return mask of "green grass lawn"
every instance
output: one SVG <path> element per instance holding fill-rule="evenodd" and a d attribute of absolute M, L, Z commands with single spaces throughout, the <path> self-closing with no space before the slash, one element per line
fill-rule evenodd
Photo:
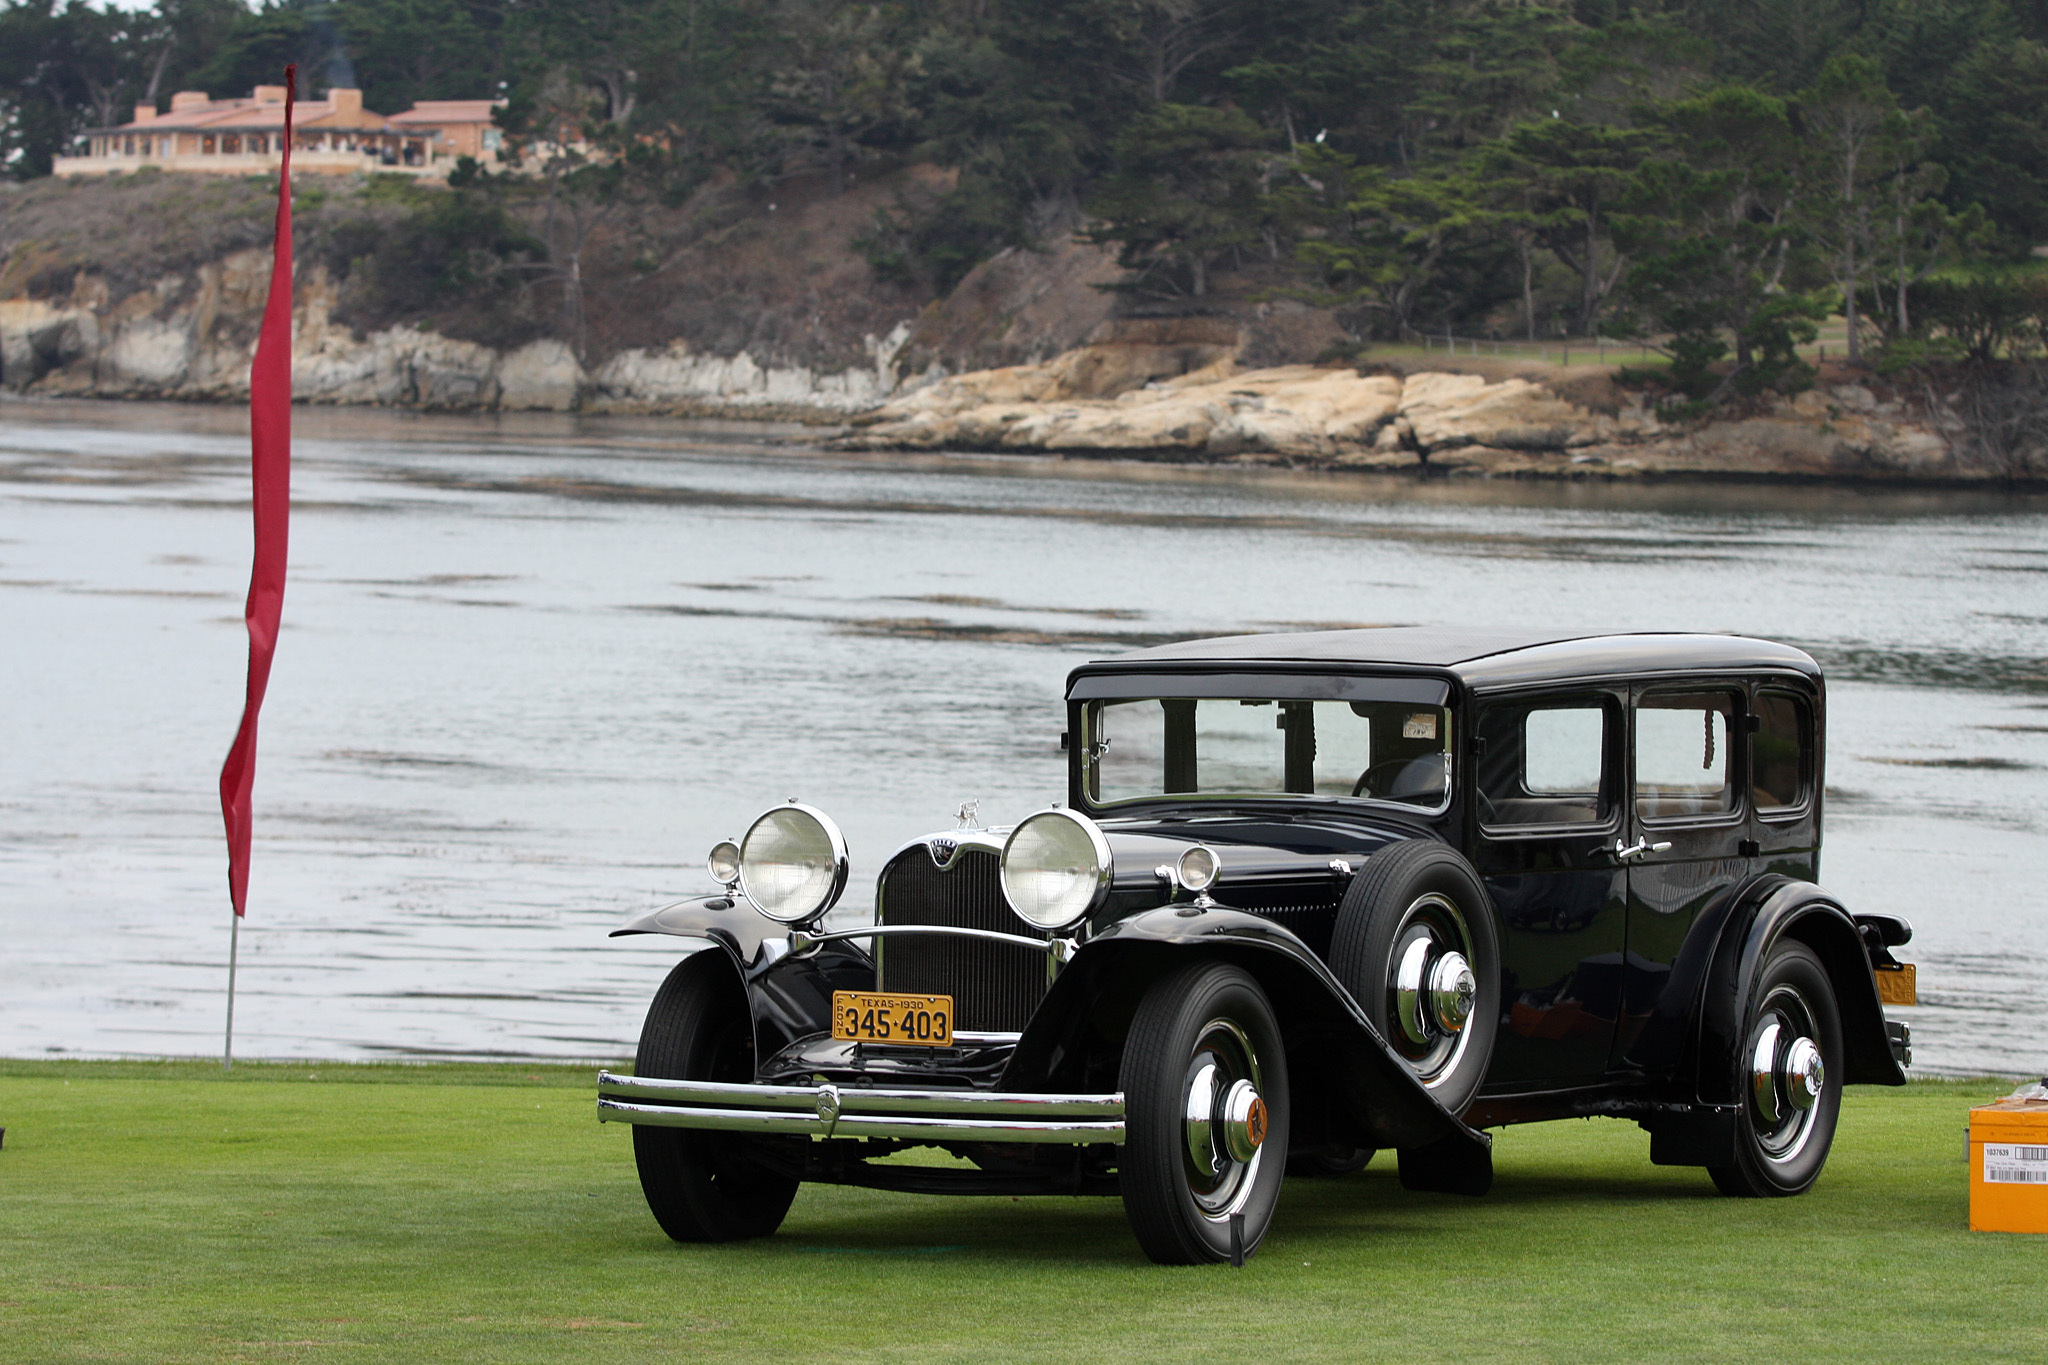
<path fill-rule="evenodd" d="M 1827 1174 L 1808 1197 L 1777 1202 L 1722 1199 L 1700 1171 L 1650 1167 L 1647 1135 L 1619 1120 L 1578 1121 L 1511 1129 L 1498 1136 L 1495 1192 L 1481 1200 L 1403 1192 L 1387 1159 L 1346 1180 L 1290 1182 L 1268 1243 L 1248 1266 L 1163 1269 L 1142 1260 L 1114 1199 L 945 1199 L 806 1186 L 780 1235 L 751 1245 L 683 1248 L 662 1237 L 641 1204 L 627 1128 L 597 1125 L 590 1068 L 240 1065 L 0 1062 L 0 1361 L 787 1360 L 840 1362 L 1041 1359 L 1447 1361 L 2043 1359 L 2048 1238 L 1966 1232 L 1965 1110 L 2005 1087 L 1989 1082 L 1852 1090 Z"/>

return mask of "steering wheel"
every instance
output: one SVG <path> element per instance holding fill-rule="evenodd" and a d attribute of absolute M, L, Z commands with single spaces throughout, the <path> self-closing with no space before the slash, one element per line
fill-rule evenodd
<path fill-rule="evenodd" d="M 1444 793 L 1447 774 L 1444 764 L 1444 755 L 1437 753 L 1383 762 L 1369 767 L 1354 786 L 1353 795 L 1370 794 L 1383 799 L 1414 804 L 1419 797 L 1426 802 L 1441 798 Z"/>
<path fill-rule="evenodd" d="M 1383 795 L 1385 790 L 1414 759 L 1394 759 L 1371 765 L 1360 774 L 1351 792 L 1354 797 L 1368 794 L 1368 787 L 1373 789 L 1370 794 L 1378 796 Z"/>

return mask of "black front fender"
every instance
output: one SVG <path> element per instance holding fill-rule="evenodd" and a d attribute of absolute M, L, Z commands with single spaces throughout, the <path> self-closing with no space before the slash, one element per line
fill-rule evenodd
<path fill-rule="evenodd" d="M 1270 921 L 1228 908 L 1185 905 L 1143 912 L 1119 921 L 1080 947 L 1052 986 L 1021 1038 L 1000 1085 L 1012 1090 L 1044 1089 L 1102 1043 L 1119 1045 L 1139 1001 L 1153 980 L 1198 957 L 1230 961 L 1256 977 L 1275 1007 L 1288 1048 L 1289 1070 L 1296 1108 L 1319 1106 L 1331 1139 L 1377 1148 L 1431 1149 L 1454 1164 L 1490 1165 L 1490 1139 L 1445 1109 L 1374 1029 L 1349 994 L 1303 940 Z"/>
<path fill-rule="evenodd" d="M 754 1025 L 757 1058 L 770 1058 L 797 1040 L 829 1029 L 832 993 L 836 990 L 872 990 L 875 976 L 872 958 L 849 942 L 832 942 L 792 958 L 788 946 L 789 927 L 767 918 L 752 907 L 727 896 L 707 896 L 681 901 L 647 913 L 610 932 L 612 937 L 640 934 L 659 934 L 706 941 L 724 951 L 744 987 Z"/>
<path fill-rule="evenodd" d="M 609 937 L 650 934 L 706 939 L 725 949 L 742 971 L 756 964 L 763 942 L 773 937 L 786 940 L 789 929 L 730 896 L 716 895 L 685 899 L 644 914 L 611 931 Z"/>

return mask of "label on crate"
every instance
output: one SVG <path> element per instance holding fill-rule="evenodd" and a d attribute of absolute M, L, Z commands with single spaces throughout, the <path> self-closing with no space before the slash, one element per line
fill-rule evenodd
<path fill-rule="evenodd" d="M 1983 1178 L 1986 1183 L 2048 1184 L 2048 1145 L 1990 1144 L 1984 1145 Z"/>

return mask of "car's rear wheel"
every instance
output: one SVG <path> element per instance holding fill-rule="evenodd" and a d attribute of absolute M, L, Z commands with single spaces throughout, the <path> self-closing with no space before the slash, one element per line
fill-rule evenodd
<path fill-rule="evenodd" d="M 1783 939 L 1772 948 L 1758 972 L 1744 1020 L 1743 1043 L 1735 1061 L 1741 1104 L 1736 1124 L 1734 1162 L 1708 1169 L 1722 1193 L 1743 1197 L 1791 1196 L 1805 1192 L 1815 1182 L 1826 1160 L 1839 1115 L 1844 1049 L 1838 1006 L 1831 981 L 1818 956 L 1803 943 Z"/>
<path fill-rule="evenodd" d="M 1370 856 L 1344 896 L 1333 932 L 1330 965 L 1378 1031 L 1447 1109 L 1462 1114 L 1486 1075 L 1499 1014 L 1500 970 L 1497 932 L 1486 891 L 1469 863 L 1454 850 L 1430 840 L 1394 843 Z"/>
<path fill-rule="evenodd" d="M 1263 990 L 1247 972 L 1226 964 L 1205 962 L 1173 973 L 1152 984 L 1139 1006 L 1126 1039 L 1120 1079 L 1126 1102 L 1127 1137 L 1120 1163 L 1120 1183 L 1127 1215 L 1139 1243 L 1152 1260 L 1170 1265 L 1230 1260 L 1236 1223 L 1237 1250 L 1249 1256 L 1263 1238 L 1275 1209 L 1286 1166 L 1289 1108 L 1285 1052 L 1277 1022 Z"/>
<path fill-rule="evenodd" d="M 769 1235 L 779 1227 L 793 1201 L 799 1181 L 771 1171 L 755 1160 L 759 1141 L 741 1134 L 640 1125 L 632 1128 L 636 1163 L 647 1205 L 664 1232 L 679 1242 L 721 1242 Z M 721 952 L 708 951 L 689 957 L 670 972 L 649 1008 L 636 1055 L 636 1076 L 749 1083 L 754 1080 L 752 1022 L 737 974 Z"/>

